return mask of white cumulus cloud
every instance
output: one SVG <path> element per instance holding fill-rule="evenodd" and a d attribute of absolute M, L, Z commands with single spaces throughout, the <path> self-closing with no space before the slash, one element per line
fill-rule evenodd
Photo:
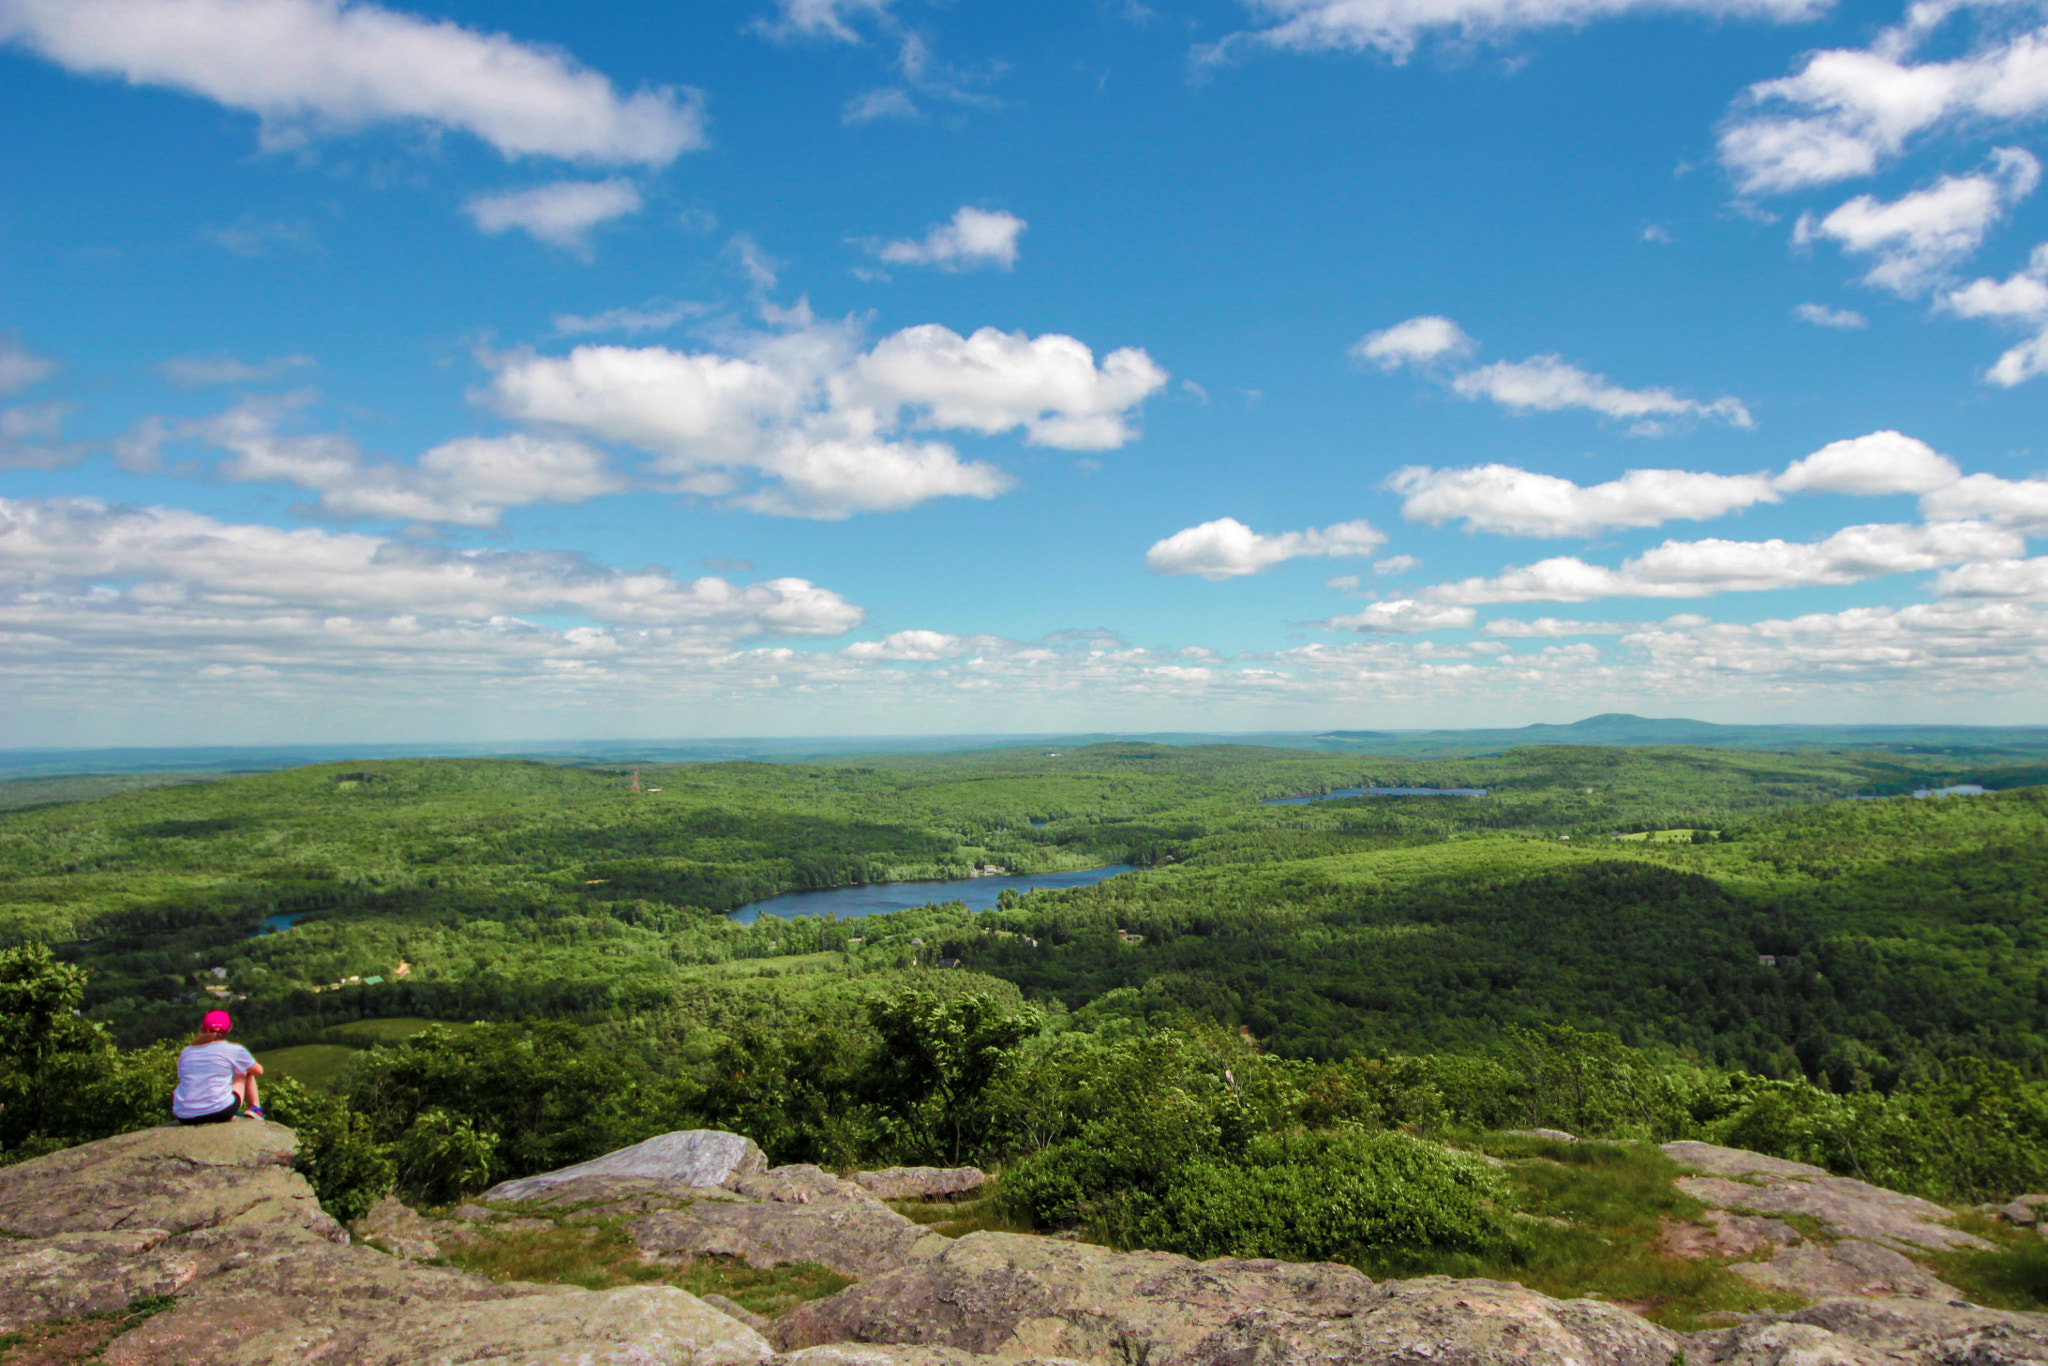
<path fill-rule="evenodd" d="M 2048 244 L 2036 245 L 2025 267 L 2003 281 L 1983 277 L 1953 290 L 1942 298 L 1941 306 L 1959 316 L 1982 319 L 2030 330 L 2034 334 L 2002 354 L 1985 376 L 1989 381 L 2009 388 L 2048 371 Z"/>
<path fill-rule="evenodd" d="M 1426 603 L 1409 599 L 1374 602 L 1358 613 L 1333 617 L 1319 623 L 1327 629 L 1355 631 L 1372 634 L 1405 634 L 1470 627 L 1477 616 L 1474 608 L 1467 606 Z"/>
<path fill-rule="evenodd" d="M 2040 161 L 2021 148 L 1998 149 L 1987 172 L 1965 176 L 1945 176 L 1931 186 L 1887 203 L 1865 194 L 1848 201 L 1817 221 L 1802 215 L 1794 235 L 1798 243 L 1830 238 L 1848 252 L 1875 258 L 1862 282 L 1913 298 L 1937 283 L 1952 266 L 1975 252 L 1991 228 L 2039 185 Z"/>
<path fill-rule="evenodd" d="M 1388 371 L 1406 365 L 1421 365 L 1447 358 L 1459 358 L 1471 354 L 1476 344 L 1453 320 L 1436 314 L 1412 318 L 1388 328 L 1365 334 L 1347 352 L 1355 362 L 1372 364 Z"/>
<path fill-rule="evenodd" d="M 1611 569 L 1573 557 L 1555 557 L 1497 575 L 1435 586 L 1417 596 L 1442 604 L 1581 602 L 1610 597 L 1696 598 L 1719 594 L 1854 583 L 1884 575 L 1932 570 L 1970 563 L 2013 558 L 2024 552 L 2023 536 L 1980 520 L 1917 525 L 1881 524 L 1848 527 L 1818 542 L 1705 540 L 1668 541 Z"/>
<path fill-rule="evenodd" d="M 1971 10 L 1968 5 L 1912 5 L 1906 23 L 1883 33 L 1869 49 L 1828 49 L 1809 56 L 1797 74 L 1752 85 L 1720 133 L 1720 155 L 1745 194 L 1773 194 L 1869 175 L 1901 154 L 1915 136 L 1967 122 L 2018 124 L 2048 113 L 2048 29 L 2034 27 L 2016 33 L 1991 24 L 1992 35 L 1967 54 L 1947 61 L 1913 62 L 1913 53 L 1946 17 Z"/>
<path fill-rule="evenodd" d="M 854 659 L 910 662 L 926 662 L 958 658 L 967 652 L 969 644 L 957 635 L 919 629 L 893 632 L 878 641 L 860 641 L 849 644 L 840 653 Z"/>
<path fill-rule="evenodd" d="M 865 613 L 836 594 L 795 578 L 738 586 L 713 576 L 686 582 L 654 569 L 626 573 L 597 566 L 580 556 L 552 551 L 449 550 L 356 533 L 224 523 L 200 514 L 170 508 L 120 508 L 85 499 L 0 500 L 0 588 L 12 594 L 82 591 L 108 580 L 130 584 L 116 596 L 131 605 L 246 619 L 277 611 L 489 620 L 517 613 L 569 613 L 608 623 L 713 631 L 727 638 L 754 634 L 838 635 L 858 625 Z"/>
<path fill-rule="evenodd" d="M 1497 362 L 1462 373 L 1451 382 L 1453 391 L 1466 398 L 1486 398 L 1519 413 L 1584 409 L 1608 417 L 1632 421 L 1637 434 L 1661 434 L 1670 420 L 1713 419 L 1744 429 L 1755 425 L 1746 407 L 1739 399 L 1727 397 L 1705 402 L 1688 399 L 1664 388 L 1630 389 L 1612 384 L 1603 376 L 1585 371 L 1554 355 L 1541 355 L 1519 362 Z"/>
<path fill-rule="evenodd" d="M 914 438 L 916 429 L 943 428 L 993 435 L 1021 428 L 1032 443 L 1074 449 L 1114 448 L 1135 437 L 1134 409 L 1165 383 L 1166 374 L 1138 349 L 1112 350 L 1098 366 L 1089 347 L 1073 338 L 1049 333 L 1036 338 L 985 328 L 965 338 L 935 324 L 903 329 L 861 352 L 849 328 L 813 324 L 752 342 L 733 353 L 691 353 L 656 347 L 582 346 L 559 358 L 523 354 L 501 357 L 481 399 L 510 418 L 646 450 L 679 490 L 764 512 L 822 518 L 901 508 L 939 496 L 993 497 L 1011 487 L 1011 478 L 989 463 L 963 462 L 948 443 Z"/>
<path fill-rule="evenodd" d="M 932 266 L 955 271 L 987 266 L 1008 270 L 1014 267 L 1018 258 L 1018 238 L 1028 225 L 1024 219 L 1004 211 L 988 211 L 962 206 L 948 223 L 934 226 L 923 239 L 890 242 L 875 248 L 880 259 L 891 264 Z"/>
<path fill-rule="evenodd" d="M 286 147 L 321 134 L 385 123 L 421 124 L 474 134 L 506 156 L 540 156 L 601 163 L 663 165 L 705 141 L 696 95 L 665 86 L 621 97 L 608 79 L 553 49 L 369 4 L 329 0 L 0 0 L 0 41 L 13 41 L 72 71 L 182 90 L 260 116 L 267 144 Z"/>
<path fill-rule="evenodd" d="M 293 433 L 280 430 L 288 414 L 310 402 L 310 394 L 294 394 L 275 399 L 248 399 L 215 418 L 180 425 L 179 434 L 227 450 L 231 457 L 216 471 L 220 477 L 241 481 L 281 481 L 318 493 L 317 508 L 327 516 L 488 527 L 497 525 L 505 509 L 537 503 L 573 504 L 630 488 L 632 483 L 613 471 L 601 453 L 574 441 L 523 434 L 460 438 L 429 449 L 414 465 L 367 461 L 355 441 L 341 433 Z"/>
<path fill-rule="evenodd" d="M 1920 501 L 1922 515 L 1930 519 L 1943 520 L 1981 517 L 2037 535 L 2048 534 L 2048 479 L 2007 480 L 1988 474 L 1974 474 L 1924 493 Z"/>
<path fill-rule="evenodd" d="M 1961 473 L 1956 464 L 1920 440 L 1892 430 L 1884 430 L 1832 443 L 1790 465 L 1774 482 L 1778 489 L 1790 492 L 1829 492 L 1869 496 L 1899 493 L 1925 493 L 1956 481 Z"/>
<path fill-rule="evenodd" d="M 1262 572 L 1290 559 L 1309 557 L 1357 557 L 1371 554 L 1385 543 L 1386 537 L 1364 520 L 1341 523 L 1325 528 L 1262 535 L 1234 518 L 1226 517 L 1182 530 L 1155 543 L 1146 553 L 1146 563 L 1154 572 L 1169 575 L 1195 575 L 1213 581 Z"/>
<path fill-rule="evenodd" d="M 1867 327 L 1869 319 L 1855 310 L 1837 309 L 1816 303 L 1807 302 L 1794 306 L 1793 315 L 1796 319 L 1816 326 L 1839 330 L 1855 330 Z"/>
<path fill-rule="evenodd" d="M 643 206 L 640 194 L 632 182 L 618 177 L 596 182 L 564 181 L 527 189 L 474 197 L 463 205 L 482 233 L 497 234 L 517 228 L 544 242 L 572 251 L 587 252 L 590 229 L 604 222 L 636 212 Z"/>
<path fill-rule="evenodd" d="M 1405 519 L 1437 525 L 1461 519 L 1468 530 L 1498 534 L 1556 538 L 1592 535 L 1604 529 L 1655 526 L 1674 519 L 1707 520 L 1760 503 L 1779 501 L 1768 475 L 1723 475 L 1675 470 L 1633 470 L 1615 480 L 1590 487 L 1501 463 L 1462 469 L 1403 468 L 1390 477 L 1388 486 L 1402 495 Z"/>

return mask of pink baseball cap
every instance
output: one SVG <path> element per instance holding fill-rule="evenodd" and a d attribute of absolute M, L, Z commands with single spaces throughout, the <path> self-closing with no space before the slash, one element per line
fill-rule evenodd
<path fill-rule="evenodd" d="M 208 1012 L 202 1019 L 202 1029 L 211 1032 L 229 1032 L 233 1026 L 232 1018 L 225 1010 L 214 1010 Z"/>

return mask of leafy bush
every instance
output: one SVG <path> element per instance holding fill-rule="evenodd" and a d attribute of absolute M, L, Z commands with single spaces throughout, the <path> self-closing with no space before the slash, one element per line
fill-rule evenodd
<path fill-rule="evenodd" d="M 288 1077 L 264 1083 L 267 1117 L 298 1132 L 296 1167 L 308 1180 L 326 1211 L 346 1224 L 360 1218 L 393 1186 L 397 1168 L 387 1146 L 378 1142 L 367 1118 L 336 1098 L 318 1095 Z"/>
<path fill-rule="evenodd" d="M 1222 1256 L 1353 1261 L 1395 1249 L 1425 1248 L 1443 1251 L 1478 1251 L 1500 1242 L 1504 1231 L 1490 1203 L 1502 1193 L 1499 1178 L 1484 1164 L 1397 1132 L 1266 1136 L 1253 1141 L 1238 1162 L 1198 1161 L 1184 1168 L 1139 1224 L 1135 1242 L 1200 1258 Z"/>

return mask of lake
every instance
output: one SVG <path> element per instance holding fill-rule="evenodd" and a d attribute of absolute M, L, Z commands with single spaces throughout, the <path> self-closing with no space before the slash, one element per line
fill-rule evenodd
<path fill-rule="evenodd" d="M 1399 787 L 1340 788 L 1323 795 L 1306 795 L 1263 801 L 1258 804 L 1270 806 L 1304 804 L 1319 801 L 1370 796 L 1439 796 L 1478 797 L 1488 795 L 1488 789 L 1456 788 L 1452 789 Z"/>
<path fill-rule="evenodd" d="M 992 910 L 1003 890 L 1014 890 L 1020 894 L 1032 890 L 1089 886 L 1135 868 L 1120 864 L 1079 871 L 1024 875 L 992 876 L 951 880 L 873 884 L 791 893 L 755 902 L 729 913 L 729 920 L 750 925 L 763 914 L 789 919 L 801 915 L 822 917 L 828 913 L 847 919 L 914 908 L 928 904 L 963 900 L 971 910 Z"/>
<path fill-rule="evenodd" d="M 309 912 L 276 914 L 265 918 L 260 924 L 256 937 L 272 933 L 278 933 L 288 929 Z"/>

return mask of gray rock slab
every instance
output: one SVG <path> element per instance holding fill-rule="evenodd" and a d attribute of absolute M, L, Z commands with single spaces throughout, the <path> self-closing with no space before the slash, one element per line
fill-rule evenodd
<path fill-rule="evenodd" d="M 1674 1162 L 1697 1169 L 1711 1176 L 1738 1177 L 1748 1175 L 1794 1177 L 1824 1177 L 1830 1174 L 1823 1168 L 1737 1149 L 1696 1141 L 1676 1141 L 1662 1145 L 1661 1151 Z"/>
<path fill-rule="evenodd" d="M 723 1203 L 705 1202 L 685 1209 L 656 1211 L 625 1226 L 646 1261 L 718 1256 L 737 1258 L 762 1269 L 789 1262 L 814 1262 L 844 1276 L 863 1279 L 938 1255 L 951 1241 L 896 1213 L 864 1193 L 859 1201 Z"/>
<path fill-rule="evenodd" d="M 1905 1296 L 1946 1301 L 1962 1299 L 1961 1292 L 1941 1281 L 1893 1249 L 1862 1240 L 1848 1239 L 1826 1247 L 1810 1245 L 1780 1249 L 1766 1262 L 1734 1262 L 1728 1269 L 1762 1286 L 1815 1299 L 1843 1296 Z"/>
<path fill-rule="evenodd" d="M 868 1204 L 876 1204 L 879 1198 L 861 1185 L 835 1176 L 814 1165 L 795 1164 L 771 1169 L 762 1173 L 737 1176 L 727 1183 L 728 1190 L 745 1199 L 800 1204 L 816 1201 L 854 1202 Z"/>
<path fill-rule="evenodd" d="M 0 1230 L 32 1237 L 59 1233 L 151 1228 L 173 1233 L 199 1228 L 288 1224 L 320 1237 L 346 1243 L 349 1234 L 320 1209 L 310 1185 L 290 1167 L 297 1143 L 293 1131 L 267 1122 L 239 1121 L 209 1126 L 173 1126 L 140 1131 L 75 1147 L 0 1169 Z"/>
<path fill-rule="evenodd" d="M 776 1338 L 787 1353 L 834 1342 L 951 1348 L 1008 1362 L 1052 1358 L 1167 1366 L 1247 1366 L 1251 1363 L 1315 1363 L 1319 1366 L 1428 1361 L 1437 1366 L 1668 1366 L 1679 1339 L 1624 1310 L 1592 1301 L 1555 1301 L 1515 1285 L 1434 1277 L 1379 1285 L 1343 1265 L 1224 1260 L 1201 1263 L 1171 1254 L 1114 1250 L 1020 1235 L 977 1233 L 954 1242 L 939 1256 L 797 1307 L 776 1324 Z"/>
<path fill-rule="evenodd" d="M 2015 1313 L 1925 1300 L 1840 1298 L 1786 1315 L 1761 1315 L 1735 1327 L 1690 1335 L 1686 1341 L 1687 1361 L 1698 1366 L 1936 1366 L 2048 1366 L 2048 1315 Z"/>
<path fill-rule="evenodd" d="M 687 1186 L 720 1187 L 735 1178 L 767 1170 L 765 1154 L 748 1138 L 718 1130 L 675 1131 L 570 1167 L 498 1184 L 484 1193 L 484 1199 L 517 1200 L 532 1199 L 550 1187 L 584 1176 L 649 1178 Z"/>
<path fill-rule="evenodd" d="M 988 1176 L 978 1168 L 893 1167 L 874 1171 L 859 1171 L 854 1174 L 853 1181 L 879 1198 L 888 1201 L 915 1201 L 950 1200 L 973 1194 L 986 1184 Z"/>
<path fill-rule="evenodd" d="M 1753 1183 L 1715 1176 L 1679 1178 L 1675 1183 L 1680 1189 L 1716 1207 L 1779 1216 L 1797 1215 L 1815 1218 L 1838 1237 L 1861 1239 L 1902 1250 L 1939 1251 L 1961 1247 L 1986 1248 L 1989 1242 L 1951 1227 L 1953 1212 L 1930 1201 L 1878 1187 L 1857 1179 L 1824 1175 L 1770 1176 Z"/>
<path fill-rule="evenodd" d="M 277 1305 L 262 1295 L 217 1296 L 157 1317 L 114 1341 L 105 1355 L 107 1366 L 170 1366 L 179 1362 L 206 1362 L 210 1366 L 455 1366 L 459 1363 L 517 1363 L 521 1366 L 757 1366 L 773 1354 L 770 1345 L 750 1327 L 671 1286 L 523 1296 L 491 1301 L 422 1304 L 391 1300 L 324 1303 L 318 1311 L 279 1316 Z"/>

